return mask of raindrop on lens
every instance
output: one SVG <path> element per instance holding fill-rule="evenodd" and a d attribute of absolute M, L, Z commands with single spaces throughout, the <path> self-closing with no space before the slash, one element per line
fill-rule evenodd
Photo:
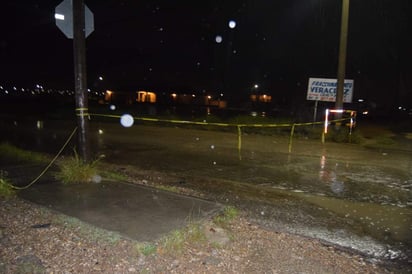
<path fill-rule="evenodd" d="M 217 43 L 221 43 L 223 39 L 222 40 L 222 36 L 218 35 L 215 37 L 216 44 Z"/>
<path fill-rule="evenodd" d="M 125 114 L 121 116 L 120 122 L 123 127 L 130 127 L 132 126 L 134 122 L 134 118 L 130 115 L 129 114 Z"/>
<path fill-rule="evenodd" d="M 116 106 L 114 105 L 110 105 L 110 110 L 116 110 Z"/>
<path fill-rule="evenodd" d="M 236 26 L 236 22 L 234 20 L 230 20 L 228 26 L 229 24 L 229 28 L 234 29 Z"/>
<path fill-rule="evenodd" d="M 97 183 L 101 183 L 102 179 L 102 177 L 101 176 L 96 174 L 96 175 L 93 176 L 91 180 L 93 181 L 91 182 Z"/>

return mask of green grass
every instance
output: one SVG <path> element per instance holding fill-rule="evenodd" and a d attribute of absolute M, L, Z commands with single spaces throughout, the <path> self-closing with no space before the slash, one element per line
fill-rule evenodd
<path fill-rule="evenodd" d="M 158 250 L 162 253 L 174 255 L 172 254 L 180 254 L 183 252 L 185 244 L 198 244 L 202 243 L 206 241 L 206 237 L 203 231 L 200 223 L 191 223 L 186 227 L 182 229 L 175 230 L 166 235 L 161 238 L 159 242 L 159 246 Z"/>
<path fill-rule="evenodd" d="M 145 256 L 149 256 L 156 253 L 157 251 L 157 247 L 155 244 L 149 243 L 137 243 L 135 247 L 139 255 L 140 254 L 141 254 Z"/>
<path fill-rule="evenodd" d="M 11 184 L 8 180 L 7 177 L 7 173 L 4 171 L 0 170 L 0 197 L 6 198 L 14 196 L 16 193 L 15 188 L 14 190 Z"/>
<path fill-rule="evenodd" d="M 166 191 L 175 193 L 179 193 L 179 189 L 175 186 L 163 185 L 157 185 L 156 188 L 158 188 L 158 189 Z"/>
<path fill-rule="evenodd" d="M 236 208 L 231 206 L 226 206 L 228 207 L 225 207 L 222 213 L 216 216 L 213 220 L 214 223 L 224 228 L 227 228 L 230 223 L 236 218 L 239 216 L 239 212 Z"/>
<path fill-rule="evenodd" d="M 9 159 L 13 159 L 26 162 L 45 163 L 50 161 L 49 157 L 43 154 L 35 152 L 24 150 L 17 147 L 6 142 L 4 143 L 0 143 L 0 154 L 4 157 Z"/>
<path fill-rule="evenodd" d="M 110 171 L 104 170 L 105 171 L 101 171 L 102 176 L 103 176 L 107 179 L 117 181 L 128 181 L 129 179 L 127 175 L 117 172 Z"/>

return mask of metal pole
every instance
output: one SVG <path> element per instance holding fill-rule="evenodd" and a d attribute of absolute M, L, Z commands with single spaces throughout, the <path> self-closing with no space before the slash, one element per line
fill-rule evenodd
<path fill-rule="evenodd" d="M 313 118 L 313 122 L 315 123 L 317 119 L 317 114 L 318 104 L 318 100 L 315 101 L 314 109 Z"/>
<path fill-rule="evenodd" d="M 341 27 L 340 40 L 339 51 L 338 72 L 337 89 L 335 107 L 337 109 L 343 109 L 343 100 L 344 84 L 346 65 L 347 40 L 348 30 L 349 8 L 349 4 L 350 0 L 342 0 L 342 10 Z M 340 118 L 342 114 L 339 112 Z"/>
<path fill-rule="evenodd" d="M 78 128 L 78 144 L 79 154 L 84 163 L 90 162 L 89 129 L 88 99 L 87 90 L 86 65 L 85 40 L 85 9 L 83 0 L 73 0 L 73 40 L 74 62 L 75 86 L 75 99 Z"/>

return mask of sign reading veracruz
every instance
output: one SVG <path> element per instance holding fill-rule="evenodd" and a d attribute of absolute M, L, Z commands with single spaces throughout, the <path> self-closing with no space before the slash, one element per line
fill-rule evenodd
<path fill-rule="evenodd" d="M 309 78 L 308 88 L 307 95 L 307 100 L 309 100 L 335 102 L 336 100 L 337 83 L 337 79 L 313 78 Z M 353 94 L 354 81 L 345 79 L 344 82 L 343 103 L 351 103 Z"/>

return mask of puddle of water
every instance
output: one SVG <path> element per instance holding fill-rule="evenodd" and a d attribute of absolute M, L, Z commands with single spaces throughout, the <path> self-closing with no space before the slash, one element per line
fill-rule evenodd
<path fill-rule="evenodd" d="M 396 206 L 382 205 L 371 203 L 355 202 L 329 197 L 322 197 L 305 194 L 299 195 L 299 196 L 310 203 L 314 204 L 323 208 L 331 211 L 354 221 L 354 227 L 358 226 L 362 230 L 359 234 L 369 235 L 386 242 L 404 242 L 412 245 L 412 209 L 408 208 L 401 208 Z"/>

